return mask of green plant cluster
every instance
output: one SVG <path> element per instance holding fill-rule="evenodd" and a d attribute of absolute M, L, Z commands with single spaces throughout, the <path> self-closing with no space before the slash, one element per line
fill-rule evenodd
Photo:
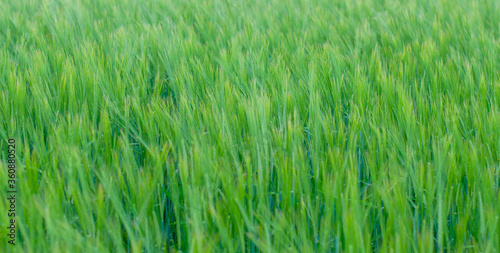
<path fill-rule="evenodd" d="M 16 247 L 7 243 L 6 231 L 8 202 L 6 190 L 0 191 L 0 252 L 434 252 L 500 252 L 500 2 L 496 0 L 207 0 L 140 1 L 136 0 L 0 0 L 0 184 L 7 183 L 7 139 L 17 139 L 18 234 Z"/>

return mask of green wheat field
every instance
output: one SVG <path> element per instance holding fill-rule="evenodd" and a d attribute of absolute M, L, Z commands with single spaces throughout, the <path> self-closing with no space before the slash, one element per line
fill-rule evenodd
<path fill-rule="evenodd" d="M 107 0 L 0 0 L 0 252 L 383 252 L 500 252 L 500 0 Z M 10 210 L 9 166 L 15 166 L 15 245 L 9 243 Z M 9 157 L 9 139 L 15 140 L 15 160 Z"/>

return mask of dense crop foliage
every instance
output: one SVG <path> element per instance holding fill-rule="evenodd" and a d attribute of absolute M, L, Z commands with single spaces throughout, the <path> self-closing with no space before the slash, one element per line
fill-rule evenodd
<path fill-rule="evenodd" d="M 16 138 L 18 157 L 18 245 L 8 245 L 5 228 L 9 221 L 6 190 L 0 191 L 0 252 L 167 252 L 176 250 L 198 252 L 361 252 L 500 251 L 500 2 L 496 0 L 298 0 L 210 1 L 67 0 L 0 0 L 0 184 L 8 181 L 6 145 L 8 138 Z"/>

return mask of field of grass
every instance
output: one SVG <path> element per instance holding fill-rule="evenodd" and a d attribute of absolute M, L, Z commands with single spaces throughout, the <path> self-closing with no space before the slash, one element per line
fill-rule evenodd
<path fill-rule="evenodd" d="M 500 252 L 500 1 L 494 0 L 207 0 L 142 1 L 136 0 L 0 0 L 0 252 L 447 252 Z M 8 244 L 8 162 L 7 139 L 15 138 L 17 175 L 16 246 Z"/>

